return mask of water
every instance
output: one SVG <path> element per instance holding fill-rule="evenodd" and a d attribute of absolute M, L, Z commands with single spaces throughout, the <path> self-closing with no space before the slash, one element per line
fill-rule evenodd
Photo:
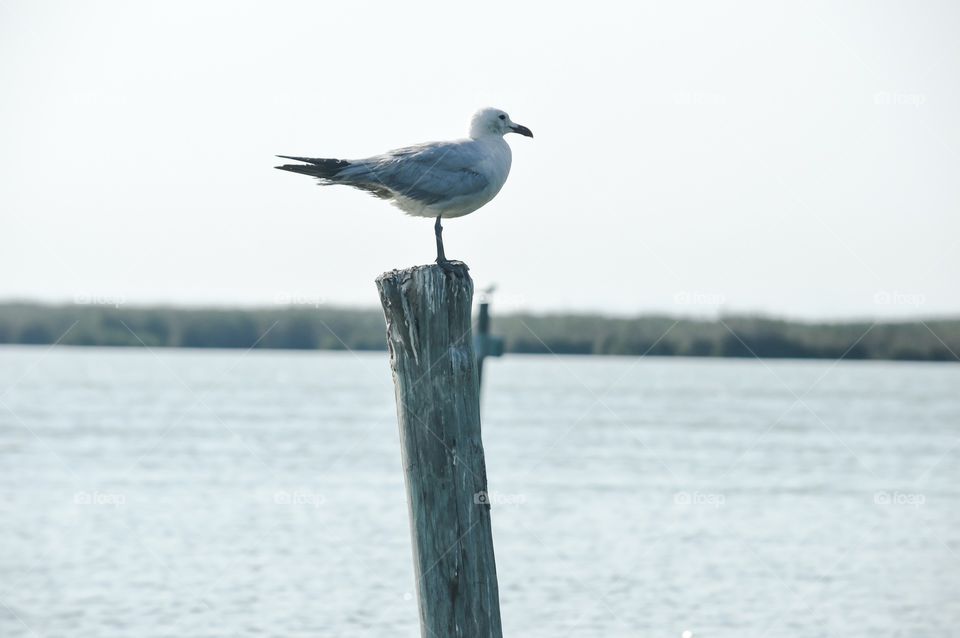
<path fill-rule="evenodd" d="M 531 357 L 512 356 L 487 362 L 483 421 L 505 635 L 534 638 L 693 637 L 954 636 L 960 619 L 960 366 L 945 364 Z M 391 382 L 384 354 L 4 348 L 0 353 L 0 516 L 0 636 L 275 636 L 410 637 L 419 635 Z"/>

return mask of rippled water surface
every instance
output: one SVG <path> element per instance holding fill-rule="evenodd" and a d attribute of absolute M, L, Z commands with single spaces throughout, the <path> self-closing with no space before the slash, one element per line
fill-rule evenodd
<path fill-rule="evenodd" d="M 538 638 L 680 637 L 687 630 L 695 637 L 954 636 L 960 632 L 960 365 L 512 356 L 486 363 L 484 397 L 484 428 L 505 636 Z M 279 636 L 410 637 L 419 636 L 391 378 L 382 354 L 2 348 L 0 360 L 0 636 Z"/>

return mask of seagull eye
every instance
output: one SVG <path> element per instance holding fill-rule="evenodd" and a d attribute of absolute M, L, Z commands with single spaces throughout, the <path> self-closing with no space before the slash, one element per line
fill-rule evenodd
<path fill-rule="evenodd" d="M 499 117 L 500 120 L 505 120 L 506 118 L 507 117 L 503 114 L 499 115 Z"/>

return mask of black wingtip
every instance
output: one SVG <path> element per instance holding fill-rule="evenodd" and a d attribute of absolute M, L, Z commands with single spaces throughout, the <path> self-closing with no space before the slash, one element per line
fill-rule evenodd
<path fill-rule="evenodd" d="M 333 179 L 344 169 L 351 165 L 349 161 L 329 158 L 310 158 L 290 156 L 278 156 L 286 159 L 290 159 L 305 163 L 301 164 L 288 164 L 276 167 L 280 169 L 314 176 L 323 179 Z"/>

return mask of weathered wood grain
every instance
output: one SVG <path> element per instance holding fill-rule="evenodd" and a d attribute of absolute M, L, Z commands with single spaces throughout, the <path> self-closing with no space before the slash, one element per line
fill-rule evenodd
<path fill-rule="evenodd" d="M 385 273 L 376 280 L 387 323 L 387 340 L 395 387 L 403 466 L 407 491 L 422 637 L 427 638 L 502 638 L 502 634 L 484 455 L 480 431 L 479 392 L 471 326 L 473 284 L 464 265 L 452 274 L 433 264 Z"/>

